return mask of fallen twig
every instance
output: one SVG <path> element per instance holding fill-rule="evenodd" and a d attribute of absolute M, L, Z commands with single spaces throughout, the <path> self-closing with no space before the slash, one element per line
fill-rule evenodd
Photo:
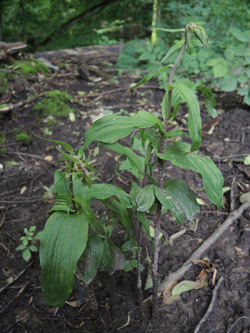
<path fill-rule="evenodd" d="M 33 98 L 27 100 L 14 104 L 10 104 L 5 107 L 1 108 L 0 107 L 0 112 L 5 112 L 12 111 L 20 107 L 26 105 L 24 104 L 29 104 L 31 103 L 38 98 L 43 96 L 47 93 L 45 92 L 39 94 L 38 95 L 33 97 Z"/>
<path fill-rule="evenodd" d="M 218 227 L 206 241 L 191 255 L 188 259 L 177 271 L 166 276 L 162 283 L 159 286 L 158 291 L 163 292 L 165 288 L 170 281 L 178 281 L 189 269 L 192 265 L 191 261 L 195 259 L 199 259 L 203 254 L 204 252 L 208 250 L 210 246 L 214 244 L 231 225 L 236 220 L 241 216 L 243 212 L 249 208 L 250 208 L 250 202 L 247 202 L 242 205 L 236 210 L 229 215 L 229 216 L 222 225 Z"/>
<path fill-rule="evenodd" d="M 0 315 L 4 313 L 11 305 L 23 292 L 26 288 L 30 282 L 31 281 L 27 281 L 25 284 L 12 299 L 0 310 Z"/>
<path fill-rule="evenodd" d="M 240 320 L 244 319 L 248 319 L 250 317 L 243 316 L 239 318 L 236 320 L 236 321 L 227 332 L 228 333 L 232 332 L 231 331 L 236 325 Z"/>
<path fill-rule="evenodd" d="M 205 322 L 210 314 L 214 306 L 214 302 L 215 303 L 219 288 L 224 279 L 225 278 L 221 277 L 220 278 L 216 286 L 213 291 L 212 298 L 209 306 L 205 314 L 199 323 L 196 327 L 194 333 L 198 333 L 203 323 L 205 323 Z"/>
<path fill-rule="evenodd" d="M 35 261 L 31 261 L 16 277 L 10 282 L 4 286 L 4 287 L 0 289 L 0 294 L 6 289 L 20 278 L 26 271 L 34 262 Z"/>

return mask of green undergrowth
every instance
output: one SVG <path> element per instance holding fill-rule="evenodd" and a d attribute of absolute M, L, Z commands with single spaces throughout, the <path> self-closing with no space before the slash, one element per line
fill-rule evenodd
<path fill-rule="evenodd" d="M 1 147 L 1 146 L 5 144 L 6 140 L 6 133 L 1 131 L 0 133 L 0 152 L 3 153 L 7 152 L 8 148 L 6 147 Z"/>
<path fill-rule="evenodd" d="M 0 94 L 6 92 L 8 89 L 8 81 L 6 73 L 0 72 Z"/>
<path fill-rule="evenodd" d="M 30 74 L 34 74 L 35 75 L 39 73 L 45 74 L 49 73 L 49 68 L 43 64 L 44 63 L 34 58 L 31 58 L 27 60 L 22 60 L 14 62 L 14 64 L 13 64 L 16 68 L 18 70 L 24 73 Z"/>
<path fill-rule="evenodd" d="M 66 92 L 62 92 L 58 90 L 54 90 L 46 93 L 44 98 L 40 101 L 33 107 L 33 111 L 37 112 L 42 113 L 43 116 L 47 116 L 47 119 L 48 125 L 54 125 L 56 121 L 53 117 L 57 117 L 61 116 L 66 117 L 71 113 L 75 111 L 69 107 L 67 103 L 71 102 L 73 98 L 71 95 Z"/>
<path fill-rule="evenodd" d="M 29 145 L 31 143 L 32 139 L 33 138 L 29 135 L 23 130 L 16 130 L 15 128 L 14 132 L 14 134 L 15 132 L 14 137 L 17 142 L 21 142 L 26 145 Z"/>

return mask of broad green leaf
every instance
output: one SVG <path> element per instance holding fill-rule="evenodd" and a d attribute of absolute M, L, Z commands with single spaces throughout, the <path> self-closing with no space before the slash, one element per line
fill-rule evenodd
<path fill-rule="evenodd" d="M 206 87 L 202 85 L 198 85 L 197 88 L 197 90 L 201 90 L 204 95 L 205 99 L 205 107 L 211 117 L 215 118 L 217 116 L 217 112 L 214 107 L 215 107 L 215 96 L 212 92 L 211 89 Z"/>
<path fill-rule="evenodd" d="M 224 77 L 221 81 L 220 86 L 221 84 L 221 90 L 226 91 L 228 92 L 233 91 L 237 88 L 237 79 L 234 77 L 230 75 L 229 76 L 228 78 Z"/>
<path fill-rule="evenodd" d="M 184 292 L 190 291 L 191 290 L 195 290 L 199 289 L 208 285 L 206 281 L 204 280 L 200 282 L 190 281 L 186 280 L 181 282 L 174 287 L 172 291 L 172 295 L 175 296 L 182 294 Z"/>
<path fill-rule="evenodd" d="M 26 248 L 22 254 L 22 256 L 25 261 L 29 261 L 29 260 L 31 257 L 31 253 L 29 249 L 30 248 Z"/>
<path fill-rule="evenodd" d="M 162 116 L 165 121 L 167 117 L 167 119 L 168 119 L 170 115 L 167 115 L 167 111 L 168 99 L 168 89 L 167 89 L 164 95 L 162 102 Z"/>
<path fill-rule="evenodd" d="M 243 100 L 245 104 L 249 105 L 250 107 L 250 93 L 249 93 L 245 95 Z"/>
<path fill-rule="evenodd" d="M 164 133 L 163 125 L 159 119 L 155 116 L 149 112 L 143 111 L 139 111 L 136 115 L 130 116 L 109 115 L 101 118 L 94 122 L 89 130 L 85 134 L 85 140 L 84 145 L 79 150 L 82 151 L 88 147 L 92 142 L 96 140 L 105 143 L 113 143 L 118 141 L 118 140 L 127 136 L 136 128 L 145 128 L 154 126 L 160 129 Z"/>
<path fill-rule="evenodd" d="M 142 175 L 144 172 L 145 167 L 141 159 L 131 148 L 122 146 L 118 143 L 114 143 L 112 144 L 104 144 L 105 147 L 127 157 L 132 167 L 133 168 L 137 169 Z"/>
<path fill-rule="evenodd" d="M 211 159 L 205 156 L 199 155 L 195 153 L 190 152 L 191 147 L 189 144 L 182 142 L 174 142 L 170 147 L 167 152 L 161 154 L 157 154 L 158 157 L 165 160 L 170 160 L 172 164 L 173 164 L 184 169 L 188 169 L 198 173 L 201 175 L 203 181 L 203 185 L 207 193 L 207 195 L 210 201 L 217 205 L 217 207 L 221 207 L 222 203 L 223 195 L 223 178 L 221 173 Z"/>
<path fill-rule="evenodd" d="M 210 59 L 204 64 L 207 66 L 212 66 L 212 67 L 221 62 L 222 60 L 222 58 L 218 58 L 220 57 L 216 58 Z"/>
<path fill-rule="evenodd" d="M 100 220 L 96 217 L 88 203 L 86 199 L 78 195 L 76 195 L 74 199 L 74 200 L 80 207 L 83 212 L 85 218 L 88 222 L 93 230 L 101 235 L 104 235 L 105 233 L 105 229 Z"/>
<path fill-rule="evenodd" d="M 213 68 L 214 77 L 217 78 L 222 77 L 227 74 L 228 70 L 227 72 L 227 65 L 223 63 L 218 63 L 220 64 L 215 65 Z"/>
<path fill-rule="evenodd" d="M 74 277 L 77 262 L 86 247 L 88 235 L 88 220 L 84 214 L 69 214 L 61 212 L 56 212 L 49 217 L 41 237 L 40 254 L 40 261 L 42 269 L 42 287 L 44 296 L 48 305 L 53 305 L 58 307 L 62 306 L 71 293 L 74 283 Z"/>
<path fill-rule="evenodd" d="M 137 206 L 137 211 L 139 211 L 143 212 L 149 210 L 153 204 L 155 200 L 154 191 L 153 185 L 149 185 L 144 187 L 143 188 L 139 186 L 134 182 L 133 181 L 132 187 L 130 193 L 130 199 L 132 203 L 136 208 Z"/>
<path fill-rule="evenodd" d="M 130 260 L 125 260 L 124 264 L 123 265 L 123 270 L 126 272 L 128 272 L 137 267 L 138 261 L 134 259 L 135 260 L 129 261 Z"/>
<path fill-rule="evenodd" d="M 169 56 L 173 55 L 172 54 L 183 46 L 185 42 L 185 40 L 181 40 L 179 41 L 173 45 L 167 53 L 163 58 L 161 61 L 161 63 L 165 62 Z"/>
<path fill-rule="evenodd" d="M 95 277 L 97 273 L 99 267 L 103 252 L 103 243 L 102 239 L 99 234 L 95 233 L 91 233 L 90 237 L 89 235 L 87 246 L 80 260 L 80 268 L 81 272 L 83 272 L 82 280 L 87 284 L 89 284 Z"/>
<path fill-rule="evenodd" d="M 249 31 L 245 31 L 243 32 L 236 28 L 230 28 L 230 31 L 239 41 L 247 43 L 250 43 L 250 33 Z"/>
<path fill-rule="evenodd" d="M 183 32 L 186 30 L 184 29 L 172 29 L 158 28 L 154 28 L 159 31 L 170 32 L 174 32 L 172 33 L 179 32 Z"/>
<path fill-rule="evenodd" d="M 131 87 L 130 90 L 132 90 L 143 84 L 144 84 L 152 78 L 160 73 L 172 65 L 168 65 L 161 68 L 161 69 L 156 72 L 155 73 L 146 75 L 141 81 Z"/>
<path fill-rule="evenodd" d="M 189 187 L 184 183 L 176 179 L 172 179 L 165 182 L 163 188 L 154 187 L 156 197 L 161 203 L 163 207 L 169 209 L 175 218 L 178 223 L 182 223 L 188 220 L 193 218 L 195 214 L 199 211 L 199 206 L 196 201 L 196 197 Z"/>
<path fill-rule="evenodd" d="M 113 210 L 118 217 L 120 222 L 124 228 L 129 229 L 134 229 L 134 225 L 131 212 L 127 210 L 126 206 L 125 206 L 120 202 L 114 199 L 109 199 L 110 202 L 113 207 Z"/>
<path fill-rule="evenodd" d="M 190 151 L 194 151 L 198 149 L 201 143 L 201 121 L 199 104 L 197 98 L 192 90 L 185 85 L 180 83 L 175 83 L 171 85 L 178 93 L 180 95 L 181 99 L 187 103 L 189 109 L 188 126 L 189 132 L 193 142 L 193 144 Z"/>
<path fill-rule="evenodd" d="M 27 245 L 22 244 L 20 245 L 15 249 L 18 250 L 23 250 L 27 248 Z"/>
<path fill-rule="evenodd" d="M 66 174 L 58 170 L 56 170 L 54 176 L 54 183 L 53 188 L 55 193 L 58 194 L 68 194 L 69 192 L 70 185 L 69 178 L 66 178 Z"/>
<path fill-rule="evenodd" d="M 71 213 L 75 212 L 75 209 L 72 208 L 72 198 L 70 192 L 66 193 L 68 194 L 58 194 L 56 198 L 56 200 L 54 204 L 49 212 L 59 211 L 63 211 L 68 213 L 72 212 Z"/>
<path fill-rule="evenodd" d="M 248 94 L 249 90 L 248 87 L 244 86 L 246 87 L 241 87 L 237 90 L 237 94 L 241 95 L 239 96 L 244 96 Z"/>
<path fill-rule="evenodd" d="M 115 247 L 109 239 L 105 238 L 103 242 L 103 254 L 102 256 L 100 270 L 103 270 L 112 271 L 113 266 L 114 262 L 115 254 Z"/>
<path fill-rule="evenodd" d="M 89 201 L 95 198 L 100 200 L 104 200 L 109 198 L 115 196 L 124 204 L 128 207 L 130 207 L 130 202 L 128 194 L 121 188 L 117 186 L 110 184 L 93 184 L 90 188 L 86 186 L 80 188 L 75 191 L 74 192 L 75 197 L 76 195 L 84 197 L 86 201 Z"/>

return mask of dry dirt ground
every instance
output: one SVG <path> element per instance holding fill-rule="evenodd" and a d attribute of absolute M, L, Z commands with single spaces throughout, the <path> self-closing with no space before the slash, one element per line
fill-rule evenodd
<path fill-rule="evenodd" d="M 217 290 L 216 299 L 209 315 L 199 331 L 201 333 L 250 332 L 250 210 L 245 211 L 205 254 L 217 271 L 214 285 L 211 272 L 208 277 L 208 287 L 183 293 L 179 300 L 170 305 L 160 307 L 158 324 L 152 327 L 149 319 L 149 308 L 146 309 L 145 323 L 141 323 L 136 294 L 136 276 L 134 271 L 127 273 L 118 270 L 112 275 L 105 273 L 99 273 L 94 284 L 95 292 L 98 304 L 98 311 L 92 311 L 88 300 L 80 308 L 66 304 L 58 310 L 46 304 L 42 294 L 40 278 L 41 272 L 38 253 L 29 264 L 22 259 L 21 252 L 16 250 L 25 227 L 36 226 L 38 231 L 43 229 L 52 203 L 43 198 L 45 191 L 44 186 L 48 187 L 52 184 L 55 170 L 61 166 L 60 157 L 55 144 L 40 139 L 33 134 L 45 136 L 46 119 L 32 110 L 33 106 L 42 99 L 42 95 L 33 101 L 0 113 L 0 128 L 6 135 L 6 141 L 0 147 L 9 149 L 0 152 L 0 162 L 3 167 L 0 176 L 0 332 L 86 332 L 93 333 L 102 332 L 139 333 L 142 326 L 144 332 L 194 333 L 196 327 L 208 309 L 214 289 L 220 277 L 225 278 Z M 125 110 L 129 113 L 146 110 L 160 115 L 163 91 L 157 88 L 157 81 L 149 82 L 147 86 L 141 86 L 133 95 L 128 90 L 129 84 L 140 79 L 140 73 L 133 71 L 120 71 L 113 69 L 120 46 L 107 47 L 104 52 L 100 47 L 85 49 L 81 52 L 56 52 L 43 55 L 54 64 L 63 63 L 58 72 L 51 71 L 50 75 L 27 76 L 19 75 L 19 79 L 10 82 L 9 93 L 2 96 L 1 104 L 15 104 L 26 101 L 31 94 L 57 89 L 70 93 L 73 97 L 71 107 L 76 109 L 74 122 L 68 117 L 58 117 L 56 123 L 49 129 L 52 133 L 46 137 L 67 142 L 75 148 L 82 144 L 84 132 L 89 128 L 94 118 L 101 113 Z M 250 109 L 232 94 L 225 95 L 217 93 L 219 116 L 215 119 L 210 119 L 201 104 L 203 142 L 200 151 L 213 159 L 224 176 L 225 186 L 231 188 L 225 194 L 223 207 L 218 212 L 212 203 L 208 202 L 201 188 L 201 179 L 191 172 L 175 171 L 175 178 L 183 179 L 205 203 L 195 221 L 199 223 L 195 232 L 190 230 L 170 244 L 163 244 L 160 251 L 159 272 L 161 280 L 171 271 L 177 270 L 185 261 L 226 219 L 229 213 L 240 206 L 239 196 L 249 191 L 250 183 L 250 166 L 242 164 L 244 157 L 250 154 Z M 128 191 L 131 178 L 125 172 L 120 179 L 113 178 L 114 156 L 101 149 L 94 165 L 99 171 L 100 180 L 121 186 Z M 30 143 L 17 142 L 12 132 L 17 129 L 26 131 L 32 138 Z M 181 230 L 181 226 L 170 219 L 162 226 L 169 236 Z M 173 126 L 185 126 L 185 106 Z M 183 277 L 189 279 L 195 278 L 200 271 L 196 266 Z M 85 65 L 96 65 L 84 77 L 84 69 L 78 70 Z M 165 174 L 173 175 L 173 169 L 167 168 Z M 152 290 L 146 290 L 143 296 L 147 298 Z M 143 284 L 147 278 L 143 273 Z"/>

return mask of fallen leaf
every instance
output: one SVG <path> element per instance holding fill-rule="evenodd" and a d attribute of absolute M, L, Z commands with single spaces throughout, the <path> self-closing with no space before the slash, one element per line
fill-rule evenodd
<path fill-rule="evenodd" d="M 78 306 L 76 301 L 66 301 L 65 303 L 72 307 L 77 308 L 75 307 L 79 307 Z"/>
<path fill-rule="evenodd" d="M 250 155 L 246 156 L 248 157 L 245 157 L 244 161 L 244 165 L 250 165 Z"/>
<path fill-rule="evenodd" d="M 231 187 L 227 186 L 228 187 L 223 187 L 223 193 L 225 193 L 231 190 Z"/>
<path fill-rule="evenodd" d="M 196 202 L 200 205 L 206 205 L 205 201 L 203 199 L 197 198 L 196 197 Z"/>
<path fill-rule="evenodd" d="M 28 310 L 24 309 L 23 309 L 17 313 L 16 318 L 16 323 L 22 322 L 25 323 L 31 318 L 31 314 Z"/>
<path fill-rule="evenodd" d="M 250 192 L 248 192 L 243 194 L 242 194 L 239 199 L 241 203 L 243 203 L 250 202 Z"/>
<path fill-rule="evenodd" d="M 23 195 L 26 190 L 27 190 L 27 186 L 23 186 L 20 191 L 20 195 Z"/>
<path fill-rule="evenodd" d="M 49 155 L 48 155 L 43 158 L 47 161 L 52 161 L 53 160 L 53 156 Z"/>
<path fill-rule="evenodd" d="M 165 288 L 163 294 L 163 298 L 161 306 L 173 304 L 172 303 L 181 297 L 178 296 L 173 296 L 172 293 L 173 288 L 177 285 L 178 282 L 176 281 L 170 281 Z"/>
<path fill-rule="evenodd" d="M 240 256 L 245 256 L 245 255 L 244 251 L 240 248 L 235 246 L 234 248 L 237 255 Z"/>
<path fill-rule="evenodd" d="M 204 280 L 200 282 L 185 280 L 175 286 L 172 291 L 172 295 L 175 296 L 182 294 L 184 292 L 190 291 L 191 290 L 195 290 L 199 289 L 208 285 L 208 283 Z"/>
<path fill-rule="evenodd" d="M 69 120 L 72 122 L 76 121 L 75 120 L 75 114 L 72 112 L 70 112 L 69 115 Z"/>

